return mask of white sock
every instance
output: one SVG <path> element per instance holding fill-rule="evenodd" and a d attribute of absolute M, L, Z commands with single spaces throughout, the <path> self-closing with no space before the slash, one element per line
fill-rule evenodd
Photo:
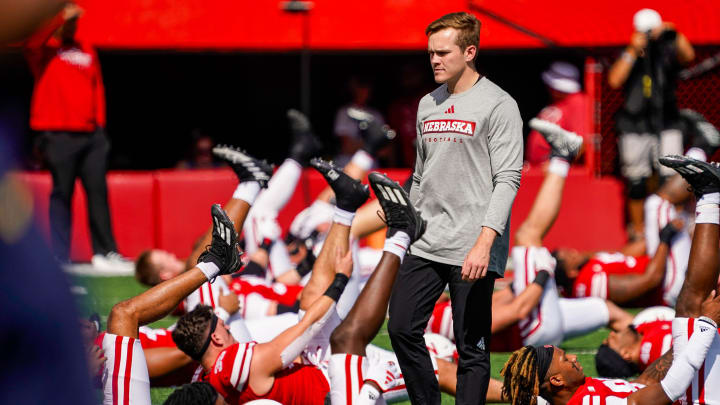
<path fill-rule="evenodd" d="M 268 188 L 260 196 L 256 205 L 261 207 L 265 210 L 274 212 L 278 212 L 282 210 L 292 196 L 302 174 L 302 166 L 297 162 L 291 159 L 286 159 L 273 175 L 268 184 Z"/>
<path fill-rule="evenodd" d="M 359 405 L 375 405 L 382 396 L 379 390 L 369 383 L 365 383 L 362 387 L 358 396 L 356 404 Z"/>
<path fill-rule="evenodd" d="M 391 237 L 386 239 L 383 250 L 388 252 L 394 254 L 399 257 L 401 262 L 403 261 L 405 255 L 408 248 L 410 244 L 410 238 L 408 234 L 402 231 L 398 231 Z"/>
<path fill-rule="evenodd" d="M 196 265 L 197 268 L 199 268 L 209 281 L 212 281 L 218 274 L 220 270 L 216 264 L 211 262 L 201 262 Z"/>
<path fill-rule="evenodd" d="M 360 149 L 354 154 L 351 160 L 351 163 L 366 171 L 370 170 L 374 164 L 374 160 L 372 156 L 364 150 Z"/>
<path fill-rule="evenodd" d="M 701 223 L 720 224 L 720 193 L 703 194 L 698 200 L 696 206 L 696 224 Z"/>
<path fill-rule="evenodd" d="M 696 147 L 691 147 L 685 154 L 685 156 L 698 160 L 705 162 L 707 161 L 707 156 L 705 152 L 701 149 Z"/>
<path fill-rule="evenodd" d="M 561 158 L 557 157 L 553 157 L 550 161 L 548 168 L 548 172 L 556 174 L 561 177 L 566 178 L 568 174 L 570 166 L 569 162 Z"/>
<path fill-rule="evenodd" d="M 253 205 L 261 189 L 259 183 L 253 181 L 249 181 L 238 184 L 233 194 L 232 198 L 242 200 L 247 202 L 248 204 Z"/>
<path fill-rule="evenodd" d="M 333 221 L 342 225 L 351 226 L 353 220 L 356 212 L 351 212 L 343 210 L 335 206 L 334 211 Z"/>

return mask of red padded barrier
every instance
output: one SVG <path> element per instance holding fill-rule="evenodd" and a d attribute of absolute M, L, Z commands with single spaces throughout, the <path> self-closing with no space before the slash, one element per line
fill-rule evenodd
<path fill-rule="evenodd" d="M 235 175 L 228 169 L 186 171 L 163 170 L 152 172 L 113 172 L 108 175 L 109 199 L 114 232 L 120 252 L 132 258 L 145 249 L 153 247 L 167 250 L 182 258 L 188 256 L 194 243 L 209 228 L 209 206 L 214 203 L 224 203 L 230 198 L 237 183 Z M 554 226 L 545 239 L 545 243 L 550 249 L 560 246 L 571 246 L 582 250 L 615 249 L 621 247 L 625 240 L 623 221 L 623 188 L 620 182 L 612 178 L 589 178 L 585 170 L 580 168 L 571 170 L 566 183 L 561 211 Z M 327 185 L 321 175 L 309 169 L 304 171 L 294 194 L 278 218 L 285 232 L 295 215 L 310 204 Z M 88 261 L 91 253 L 84 192 L 78 182 L 73 202 L 72 259 L 79 261 Z M 35 220 L 48 237 L 48 201 L 51 188 L 51 178 L 46 172 L 14 173 L 33 193 Z M 528 214 L 543 179 L 541 170 L 533 169 L 523 173 L 522 185 L 515 201 L 511 223 L 511 232 L 515 231 Z M 402 184 L 410 172 L 404 169 L 384 170 L 392 178 Z"/>

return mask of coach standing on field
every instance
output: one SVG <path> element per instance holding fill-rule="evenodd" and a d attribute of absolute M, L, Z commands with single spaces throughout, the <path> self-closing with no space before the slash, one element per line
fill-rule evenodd
<path fill-rule="evenodd" d="M 423 340 L 423 334 L 436 300 L 448 284 L 451 293 L 455 338 L 459 355 L 456 400 L 458 404 L 484 404 L 490 375 L 489 347 L 492 293 L 495 279 L 503 274 L 508 252 L 510 210 L 520 183 L 523 152 L 522 122 L 516 102 L 503 90 L 476 71 L 475 60 L 478 50 L 480 23 L 473 15 L 463 12 L 446 15 L 427 26 L 429 56 L 435 82 L 443 84 L 420 101 L 417 117 L 417 158 L 410 198 L 428 222 L 427 229 L 422 238 L 413 244 L 399 271 L 390 302 L 389 333 L 413 404 L 440 404 L 440 394 L 430 357 Z"/>

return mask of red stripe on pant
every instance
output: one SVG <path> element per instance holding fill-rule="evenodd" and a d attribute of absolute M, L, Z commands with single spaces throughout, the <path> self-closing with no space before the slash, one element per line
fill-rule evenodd
<path fill-rule="evenodd" d="M 688 342 L 694 331 L 694 318 L 689 318 L 688 321 L 687 333 L 688 337 Z M 692 404 L 692 396 L 693 398 L 692 391 L 693 383 L 691 382 L 690 386 L 687 388 L 686 393 L 686 399 L 688 404 Z"/>
<path fill-rule="evenodd" d="M 362 389 L 363 382 L 362 371 L 362 358 L 361 356 L 357 356 L 357 363 L 358 383 L 358 390 Z"/>
<path fill-rule="evenodd" d="M 130 395 L 129 391 L 130 387 L 130 380 L 132 373 L 132 361 L 133 349 L 135 338 L 128 338 L 127 350 L 125 370 L 124 379 L 124 398 L 123 405 L 129 405 L 130 399 Z"/>
<path fill-rule="evenodd" d="M 115 336 L 115 347 L 114 360 L 112 380 L 112 395 L 113 405 L 117 405 L 118 397 L 118 376 L 120 365 L 122 353 L 122 344 L 123 336 Z"/>
<path fill-rule="evenodd" d="M 351 405 L 353 397 L 352 389 L 351 372 L 351 363 L 352 355 L 346 355 L 345 363 L 346 389 L 346 405 Z"/>

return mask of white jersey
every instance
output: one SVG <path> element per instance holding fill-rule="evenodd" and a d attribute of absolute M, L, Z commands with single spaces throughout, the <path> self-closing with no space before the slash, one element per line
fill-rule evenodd
<path fill-rule="evenodd" d="M 139 339 L 106 333 L 103 338 L 102 345 L 106 358 L 103 376 L 104 405 L 151 405 L 149 374 L 144 353 Z"/>

